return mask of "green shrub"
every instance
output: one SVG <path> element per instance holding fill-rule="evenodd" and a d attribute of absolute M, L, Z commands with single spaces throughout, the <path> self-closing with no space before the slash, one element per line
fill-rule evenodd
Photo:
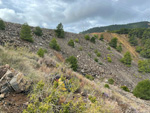
<path fill-rule="evenodd" d="M 138 71 L 141 72 L 146 73 L 150 73 L 150 60 L 139 60 L 138 63 Z"/>
<path fill-rule="evenodd" d="M 79 51 L 82 51 L 84 49 L 81 47 L 79 47 Z"/>
<path fill-rule="evenodd" d="M 96 102 L 96 97 L 90 95 L 89 97 L 88 97 L 91 102 L 94 103 Z"/>
<path fill-rule="evenodd" d="M 97 48 L 95 51 L 94 49 L 94 53 L 97 54 L 98 52 Z"/>
<path fill-rule="evenodd" d="M 64 32 L 62 23 L 58 24 L 58 25 L 55 31 L 57 37 L 60 38 L 64 38 L 65 37 L 65 33 Z"/>
<path fill-rule="evenodd" d="M 120 88 L 127 92 L 131 92 L 130 91 L 127 86 L 121 86 Z"/>
<path fill-rule="evenodd" d="M 98 62 L 98 59 L 96 58 L 94 58 L 95 62 Z"/>
<path fill-rule="evenodd" d="M 123 51 L 122 50 L 122 45 L 120 44 L 121 45 L 117 46 L 116 50 L 119 52 Z"/>
<path fill-rule="evenodd" d="M 106 48 L 109 50 L 111 50 L 111 48 L 109 47 Z"/>
<path fill-rule="evenodd" d="M 0 30 L 5 30 L 5 24 L 3 20 L 1 18 L 0 20 Z"/>
<path fill-rule="evenodd" d="M 88 53 L 88 56 L 91 57 L 91 53 Z"/>
<path fill-rule="evenodd" d="M 109 79 L 108 80 L 109 85 L 110 84 L 114 84 L 114 80 L 111 78 Z"/>
<path fill-rule="evenodd" d="M 136 37 L 134 36 L 130 36 L 129 39 L 130 44 L 133 46 L 139 45 L 138 44 L 138 42 Z"/>
<path fill-rule="evenodd" d="M 66 62 L 70 64 L 72 69 L 75 71 L 77 71 L 78 66 L 76 57 L 72 56 L 70 56 L 70 57 L 66 59 Z"/>
<path fill-rule="evenodd" d="M 57 43 L 56 38 L 53 38 L 50 43 L 49 45 L 51 48 L 57 50 L 55 51 L 60 51 L 60 47 Z"/>
<path fill-rule="evenodd" d="M 101 55 L 101 53 L 99 51 L 96 55 L 98 56 L 96 57 L 100 57 Z"/>
<path fill-rule="evenodd" d="M 127 52 L 123 55 L 125 56 L 121 59 L 120 60 L 121 62 L 128 66 L 132 66 L 131 65 L 132 60 L 130 52 Z"/>
<path fill-rule="evenodd" d="M 43 35 L 42 30 L 40 27 L 36 27 L 34 31 L 35 35 L 40 36 L 42 36 Z"/>
<path fill-rule="evenodd" d="M 74 47 L 74 42 L 71 38 L 71 40 L 69 40 L 68 45 L 72 47 Z"/>
<path fill-rule="evenodd" d="M 142 47 L 141 46 L 137 46 L 136 48 L 136 52 L 140 53 L 142 51 Z"/>
<path fill-rule="evenodd" d="M 45 50 L 44 50 L 41 48 L 40 48 L 37 53 L 40 57 L 44 57 Z"/>
<path fill-rule="evenodd" d="M 90 80 L 94 80 L 94 77 L 92 75 L 86 74 L 85 77 Z"/>
<path fill-rule="evenodd" d="M 31 34 L 31 30 L 29 26 L 27 25 L 29 24 L 23 24 L 21 28 L 20 37 L 22 40 L 27 40 L 25 41 L 33 42 L 32 35 Z"/>
<path fill-rule="evenodd" d="M 89 40 L 93 43 L 95 43 L 95 39 L 97 38 L 93 37 Z"/>
<path fill-rule="evenodd" d="M 150 100 L 150 80 L 148 79 L 146 80 L 144 80 L 138 83 L 136 87 L 134 88 L 133 92 L 134 96 L 141 98 L 141 99 Z"/>
<path fill-rule="evenodd" d="M 100 39 L 102 42 L 104 38 L 103 34 L 101 34 Z"/>
<path fill-rule="evenodd" d="M 86 40 L 90 40 L 90 36 L 89 35 L 85 35 L 84 37 Z"/>
<path fill-rule="evenodd" d="M 106 88 L 110 88 L 108 84 L 105 84 L 104 87 Z"/>
<path fill-rule="evenodd" d="M 111 57 L 108 56 L 107 59 L 108 62 L 112 62 Z"/>
<path fill-rule="evenodd" d="M 98 63 L 101 65 L 103 65 L 103 63 L 101 62 Z"/>
<path fill-rule="evenodd" d="M 109 43 L 110 46 L 114 48 L 118 47 L 117 46 L 117 40 L 118 40 L 115 36 L 114 39 L 113 37 Z"/>
<path fill-rule="evenodd" d="M 79 39 L 77 37 L 75 40 L 76 43 L 79 43 Z"/>

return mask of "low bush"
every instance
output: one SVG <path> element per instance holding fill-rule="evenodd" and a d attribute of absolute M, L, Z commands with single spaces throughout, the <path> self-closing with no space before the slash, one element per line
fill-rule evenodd
<path fill-rule="evenodd" d="M 94 103 L 96 102 L 96 97 L 90 95 L 89 97 L 88 97 L 91 102 Z"/>
<path fill-rule="evenodd" d="M 114 80 L 111 78 L 109 79 L 108 80 L 109 85 L 110 84 L 114 84 Z"/>
<path fill-rule="evenodd" d="M 128 66 L 132 66 L 131 65 L 132 60 L 130 52 L 127 52 L 123 55 L 125 56 L 121 59 L 120 60 L 121 62 Z"/>
<path fill-rule="evenodd" d="M 76 43 L 79 43 L 79 39 L 77 37 L 75 40 Z"/>
<path fill-rule="evenodd" d="M 70 64 L 72 69 L 75 71 L 77 71 L 78 66 L 76 57 L 72 56 L 70 56 L 70 57 L 66 59 L 66 62 Z"/>
<path fill-rule="evenodd" d="M 150 73 L 150 60 L 139 60 L 138 63 L 138 71 L 144 73 Z"/>
<path fill-rule="evenodd" d="M 100 57 L 101 55 L 101 53 L 99 51 L 96 55 L 98 56 L 96 57 Z"/>
<path fill-rule="evenodd" d="M 109 50 L 111 50 L 111 48 L 109 47 L 106 48 Z"/>
<path fill-rule="evenodd" d="M 107 59 L 108 62 L 112 62 L 111 57 L 108 56 Z"/>
<path fill-rule="evenodd" d="M 92 75 L 86 74 L 85 77 L 90 80 L 94 80 L 94 77 Z"/>
<path fill-rule="evenodd" d="M 84 37 L 86 40 L 90 40 L 90 36 L 89 35 L 85 35 Z"/>
<path fill-rule="evenodd" d="M 55 51 L 60 51 L 60 47 L 57 42 L 56 38 L 53 38 L 50 43 L 49 45 L 51 48 L 57 50 Z"/>
<path fill-rule="evenodd" d="M 120 44 L 121 45 L 117 46 L 116 50 L 119 52 L 123 51 L 122 50 L 122 45 Z"/>
<path fill-rule="evenodd" d="M 99 40 L 103 41 L 104 37 L 102 33 L 99 39 Z"/>
<path fill-rule="evenodd" d="M 44 49 L 40 48 L 37 53 L 40 57 L 44 57 L 44 53 L 46 52 Z"/>
<path fill-rule="evenodd" d="M 95 39 L 97 38 L 93 37 L 89 40 L 93 43 L 95 43 Z"/>
<path fill-rule="evenodd" d="M 95 62 L 98 62 L 98 59 L 96 58 L 94 58 Z"/>
<path fill-rule="evenodd" d="M 141 98 L 141 99 L 150 100 L 150 80 L 149 79 L 145 79 L 147 80 L 144 80 L 138 83 L 136 87 L 134 88 L 133 92 L 134 96 Z"/>
<path fill-rule="evenodd" d="M 71 38 L 71 40 L 69 40 L 68 45 L 72 47 L 74 47 L 74 42 Z"/>
<path fill-rule="evenodd" d="M 104 87 L 106 88 L 110 88 L 108 84 L 105 84 Z"/>
<path fill-rule="evenodd" d="M 79 47 L 79 51 L 82 51 L 83 49 L 83 47 Z"/>
<path fill-rule="evenodd" d="M 131 92 L 130 91 L 127 86 L 121 86 L 120 88 L 127 92 Z"/>

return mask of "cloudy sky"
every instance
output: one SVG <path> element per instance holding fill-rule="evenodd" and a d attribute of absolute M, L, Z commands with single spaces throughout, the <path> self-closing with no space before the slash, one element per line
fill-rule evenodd
<path fill-rule="evenodd" d="M 62 22 L 64 26 L 64 30 L 66 31 L 78 33 L 79 32 L 93 27 L 109 25 L 114 24 L 122 24 L 140 21 L 150 21 L 150 0 L 0 0 L 0 18 L 1 18 L 6 21 L 10 22 L 21 23 L 21 24 L 26 22 L 30 25 L 33 26 L 37 26 L 54 29 L 57 25 L 58 23 Z"/>

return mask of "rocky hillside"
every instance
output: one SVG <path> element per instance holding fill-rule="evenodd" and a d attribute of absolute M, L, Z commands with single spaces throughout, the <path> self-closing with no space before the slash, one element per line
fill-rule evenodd
<path fill-rule="evenodd" d="M 56 38 L 59 45 L 62 51 L 58 52 L 49 47 L 49 43 L 53 37 L 56 37 L 54 30 L 46 29 L 42 29 L 43 35 L 39 37 L 32 32 L 34 43 L 27 42 L 20 39 L 20 35 L 21 25 L 19 24 L 10 23 L 6 22 L 6 28 L 4 31 L 0 31 L 0 43 L 2 46 L 7 44 L 6 48 L 10 48 L 11 46 L 18 47 L 29 48 L 30 52 L 37 53 L 38 48 L 42 48 L 47 50 L 47 55 L 48 59 L 54 58 L 57 63 L 58 61 L 61 65 L 65 59 L 70 56 L 75 56 L 78 61 L 78 67 L 77 72 L 81 74 L 79 78 L 82 76 L 82 80 L 86 74 L 94 76 L 94 81 L 92 82 L 88 80 L 88 84 L 92 85 L 96 89 L 94 90 L 100 89 L 104 92 L 106 92 L 109 97 L 108 103 L 112 104 L 112 103 L 116 101 L 115 108 L 119 106 L 118 111 L 113 111 L 114 109 L 111 109 L 114 113 L 126 112 L 135 113 L 138 111 L 145 113 L 146 112 L 148 113 L 150 104 L 149 101 L 140 100 L 135 98 L 131 93 L 127 93 L 121 90 L 119 86 L 127 86 L 132 92 L 132 90 L 138 82 L 145 79 L 150 78 L 149 74 L 143 74 L 138 72 L 138 68 L 137 61 L 139 58 L 138 53 L 136 53 L 134 48 L 129 45 L 125 35 L 120 35 L 108 33 L 105 33 L 104 36 L 105 41 L 101 41 L 96 38 L 96 44 L 84 39 L 84 35 L 65 32 L 65 38 Z M 119 41 L 123 43 L 123 51 L 124 52 L 120 53 L 113 48 L 108 49 L 109 46 L 107 42 L 115 36 L 119 39 Z M 128 67 L 121 63 L 120 60 L 125 52 L 126 51 L 130 51 L 134 60 L 131 67 Z M 31 59 L 26 61 L 35 65 L 39 58 L 34 55 L 32 57 L 28 54 L 24 54 L 25 59 Z M 58 71 L 57 64 L 54 70 L 53 66 L 49 68 L 41 66 L 40 67 L 41 70 L 44 70 L 45 76 L 49 74 L 52 70 Z M 112 85 L 110 90 L 103 88 L 105 83 L 111 78 L 116 82 Z M 75 42 L 75 46 L 74 48 L 68 45 L 68 41 L 71 39 L 76 40 L 77 38 L 80 42 Z M 12 62 L 6 62 L 15 68 L 18 68 L 18 66 L 14 66 Z M 28 75 L 29 73 L 23 69 L 23 73 Z M 111 58 L 112 62 L 107 61 L 109 56 Z M 96 56 L 98 51 L 102 55 Z M 17 53 L 17 55 L 21 55 L 24 53 Z M 142 108 L 142 104 L 146 108 L 144 109 Z M 34 27 L 31 27 L 32 31 L 34 30 Z M 0 62 L 1 65 L 6 65 L 4 64 Z M 59 72 L 62 71 L 60 67 Z M 32 71 L 36 73 L 36 70 Z M 67 74 L 71 75 L 68 72 Z M 31 76 L 35 74 L 31 74 Z M 11 61 L 11 59 L 8 60 Z M 140 103 L 140 105 L 137 104 Z"/>

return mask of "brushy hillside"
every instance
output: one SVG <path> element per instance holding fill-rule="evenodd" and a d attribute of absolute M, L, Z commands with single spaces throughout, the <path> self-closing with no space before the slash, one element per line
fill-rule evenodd
<path fill-rule="evenodd" d="M 150 105 L 149 101 L 142 100 L 135 97 L 132 93 L 133 89 L 139 81 L 150 78 L 149 73 L 142 73 L 138 71 L 138 65 L 137 60 L 140 59 L 139 55 L 132 46 L 128 43 L 126 35 L 120 35 L 112 33 L 103 33 L 104 40 L 100 39 L 101 34 L 95 35 L 96 34 L 91 34 L 87 36 L 81 34 L 77 34 L 65 32 L 65 38 L 58 38 L 56 35 L 54 30 L 46 29 L 42 29 L 42 36 L 38 36 L 34 34 L 35 27 L 30 27 L 32 36 L 33 42 L 29 42 L 20 38 L 21 25 L 7 22 L 5 30 L 0 30 L 0 44 L 5 47 L 0 47 L 0 66 L 8 64 L 13 68 L 21 72 L 29 79 L 33 81 L 32 89 L 29 94 L 28 98 L 26 94 L 25 96 L 27 99 L 22 102 L 29 102 L 25 105 L 24 109 L 24 113 L 37 112 L 48 112 L 69 113 L 69 111 L 73 113 L 80 112 L 93 112 L 97 113 L 102 112 L 107 113 L 119 113 L 130 112 L 134 113 L 138 112 L 147 113 L 149 112 Z M 60 76 L 62 81 L 67 81 L 70 85 L 69 91 L 62 91 L 62 89 L 54 79 L 56 76 Z M 120 61 L 123 57 L 123 55 L 128 51 L 130 52 L 133 60 L 130 66 L 125 65 Z M 118 41 L 117 48 L 122 42 L 122 51 L 118 52 L 116 48 L 110 47 L 110 41 L 116 37 Z M 17 108 L 17 112 L 24 108 L 17 107 L 19 105 L 15 105 L 13 111 Z M 6 108 L 4 103 L 1 109 L 5 110 L 9 110 Z M 14 97 L 12 94 L 10 97 L 6 98 L 6 102 L 9 102 L 9 98 Z M 72 67 L 76 72 L 75 72 L 68 67 Z M 13 108 L 9 106 L 11 110 Z M 20 106 L 23 104 L 25 103 L 21 103 Z M 123 91 L 126 90 L 127 92 Z"/>
<path fill-rule="evenodd" d="M 149 27 L 149 22 L 145 21 L 146 22 L 140 22 L 127 24 L 119 25 L 113 25 L 102 27 L 95 27 L 82 32 L 80 32 L 84 34 L 89 33 L 95 33 L 98 32 L 96 33 L 100 32 L 109 31 L 120 30 L 122 28 L 132 29 L 135 28 L 149 28 L 150 26 Z"/>
<path fill-rule="evenodd" d="M 150 103 L 143 100 L 137 99 L 130 93 L 124 91 L 118 87 L 113 85 L 109 84 L 109 88 L 105 88 L 106 83 L 98 80 L 92 81 L 86 78 L 82 75 L 76 72 L 74 72 L 70 69 L 62 62 L 58 62 L 54 56 L 50 57 L 46 55 L 44 58 L 40 58 L 36 55 L 23 48 L 19 48 L 15 49 L 11 47 L 0 47 L 1 53 L 0 60 L 3 61 L 0 65 L 8 64 L 18 71 L 25 73 L 27 78 L 33 81 L 32 88 L 28 96 L 24 93 L 16 94 L 15 93 L 11 94 L 11 93 L 2 100 L 10 104 L 4 103 L 0 105 L 0 109 L 5 113 L 10 113 L 13 111 L 17 113 L 23 112 L 24 113 L 31 113 L 31 112 L 35 113 L 40 112 L 45 113 L 50 112 L 67 113 L 65 112 L 72 113 L 88 113 L 86 112 L 95 113 L 118 113 L 129 112 L 136 113 L 137 111 L 142 112 L 148 112 Z M 65 80 L 69 76 L 70 91 L 62 91 L 62 86 L 57 84 L 53 79 L 54 77 L 60 75 L 62 80 Z M 14 100 L 13 103 L 9 100 Z"/>

